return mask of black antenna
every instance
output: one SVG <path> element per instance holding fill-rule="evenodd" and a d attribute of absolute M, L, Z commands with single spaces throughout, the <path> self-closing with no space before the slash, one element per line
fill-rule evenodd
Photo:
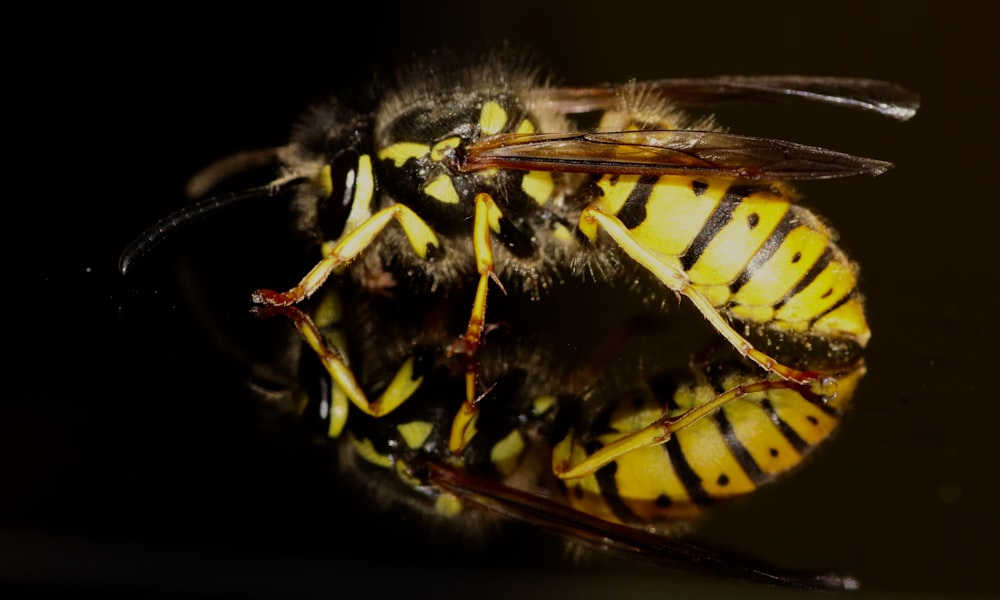
<path fill-rule="evenodd" d="M 301 183 L 305 178 L 294 178 L 275 184 L 270 184 L 209 198 L 184 207 L 157 222 L 134 239 L 125 249 L 119 258 L 119 270 L 124 276 L 139 261 L 147 255 L 170 235 L 181 229 L 219 212 L 228 210 L 247 201 L 275 195 L 296 184 Z"/>

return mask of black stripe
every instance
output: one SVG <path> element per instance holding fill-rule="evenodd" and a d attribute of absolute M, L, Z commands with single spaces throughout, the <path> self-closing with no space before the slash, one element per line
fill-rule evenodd
<path fill-rule="evenodd" d="M 758 188 L 742 185 L 733 185 L 727 190 L 725 195 L 683 255 L 680 257 L 683 270 L 688 271 L 695 263 L 715 236 L 732 220 L 733 213 L 743 199 Z"/>
<path fill-rule="evenodd" d="M 811 397 L 803 395 L 809 402 L 823 413 L 836 419 L 839 419 L 841 415 L 841 411 L 828 403 L 829 397 L 814 395 Z"/>
<path fill-rule="evenodd" d="M 800 221 L 791 207 L 783 216 L 773 231 L 767 238 L 738 276 L 730 285 L 730 291 L 735 294 L 747 283 L 760 268 L 770 260 L 786 239 L 789 232 L 798 226 Z"/>
<path fill-rule="evenodd" d="M 640 177 L 640 178 L 630 193 L 627 199 L 617 214 L 617 216 L 624 226 L 629 229 L 633 229 L 643 223 L 647 217 L 646 206 L 655 184 L 659 180 L 659 176 L 647 176 Z"/>
<path fill-rule="evenodd" d="M 702 481 L 698 474 L 692 469 L 683 452 L 675 435 L 668 440 L 663 446 L 666 453 L 671 461 L 676 472 L 688 493 L 693 503 L 699 505 L 706 505 L 712 502 L 711 496 L 707 493 L 702 485 Z"/>
<path fill-rule="evenodd" d="M 767 476 L 760 468 L 750 453 L 737 437 L 729 420 L 725 413 L 724 409 L 720 409 L 714 414 L 714 419 L 722 435 L 728 449 L 740 465 L 743 470 L 755 485 L 760 485 L 766 480 Z"/>
<path fill-rule="evenodd" d="M 661 400 L 665 399 L 666 403 L 664 407 L 665 412 L 673 411 L 679 409 L 676 399 L 676 395 L 679 387 L 678 379 L 673 374 L 667 373 L 652 376 L 648 380 L 648 384 L 652 392 L 654 397 Z"/>
<path fill-rule="evenodd" d="M 800 437 L 796 431 L 786 422 L 779 416 L 770 401 L 771 400 L 763 399 L 760 404 L 770 419 L 776 426 L 789 443 L 801 454 L 810 448 L 810 444 Z"/>
<path fill-rule="evenodd" d="M 833 252 L 829 244 L 823 253 L 799 281 L 785 296 L 774 305 L 775 310 L 780 308 L 804 289 L 817 278 L 820 273 L 826 268 L 833 258 Z"/>
<path fill-rule="evenodd" d="M 618 466 L 616 462 L 611 462 L 598 470 L 595 474 L 595 477 L 601 492 L 601 496 L 618 519 L 626 523 L 635 522 L 640 519 L 623 500 L 618 489 L 616 480 L 615 478 Z"/>
<path fill-rule="evenodd" d="M 835 310 L 857 296 L 857 288 L 855 287 L 850 290 L 845 294 L 836 302 L 827 309 L 812 319 L 810 321 L 809 327 L 811 328 L 817 321 L 826 315 Z"/>

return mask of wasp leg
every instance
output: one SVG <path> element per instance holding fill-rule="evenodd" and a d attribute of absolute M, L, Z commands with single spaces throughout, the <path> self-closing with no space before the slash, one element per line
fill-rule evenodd
<path fill-rule="evenodd" d="M 309 297 L 318 290 L 333 271 L 339 266 L 351 261 L 367 248 L 389 223 L 394 219 L 399 222 L 417 255 L 422 258 L 427 258 L 429 247 L 439 247 L 440 243 L 433 231 L 417 214 L 403 204 L 395 204 L 374 214 L 341 239 L 325 258 L 320 261 L 295 287 L 285 292 L 279 292 L 263 289 L 253 292 L 252 299 L 253 303 L 277 306 L 286 306 L 297 303 Z"/>
<path fill-rule="evenodd" d="M 581 227 L 591 230 L 598 226 L 608 233 L 623 250 L 675 292 L 688 298 L 719 333 L 740 353 L 768 371 L 775 373 L 785 379 L 798 383 L 808 383 L 821 378 L 823 374 L 813 371 L 802 371 L 786 366 L 756 348 L 735 330 L 703 294 L 691 285 L 687 274 L 680 268 L 668 263 L 635 240 L 620 220 L 605 213 L 595 206 L 588 206 L 580 216 Z"/>
<path fill-rule="evenodd" d="M 265 318 L 281 314 L 291 319 L 302 336 L 319 358 L 333 380 L 337 388 L 358 408 L 370 416 L 380 417 L 392 412 L 416 392 L 423 380 L 423 376 L 415 376 L 414 367 L 414 358 L 410 357 L 401 367 L 383 394 L 374 401 L 370 402 L 341 353 L 337 348 L 329 344 L 314 322 L 306 313 L 295 307 L 277 306 L 257 309 L 257 315 Z M 337 403 L 337 392 L 334 391 L 329 430 L 331 437 L 337 437 L 342 429 L 347 417 L 347 412 L 342 405 Z"/>
<path fill-rule="evenodd" d="M 454 419 L 449 439 L 449 449 L 453 452 L 460 452 L 475 433 L 474 422 L 478 413 L 476 391 L 478 376 L 478 366 L 475 360 L 475 355 L 481 342 L 485 322 L 486 302 L 489 282 L 491 278 L 503 291 L 503 286 L 495 274 L 490 232 L 490 223 L 498 221 L 501 212 L 488 193 L 478 193 L 475 199 L 476 203 L 473 237 L 473 241 L 479 279 L 468 326 L 465 333 L 449 351 L 455 353 L 459 347 L 462 353 L 470 357 L 466 371 L 466 398 Z"/>
<path fill-rule="evenodd" d="M 674 417 L 663 416 L 637 432 L 628 434 L 601 448 L 575 465 L 571 465 L 566 461 L 554 465 L 555 474 L 563 479 L 573 479 L 593 475 L 597 470 L 627 453 L 647 447 L 665 443 L 677 432 L 714 413 L 727 403 L 753 393 L 763 392 L 775 389 L 798 387 L 802 385 L 786 380 L 762 380 L 738 385 L 718 395 L 713 399 Z"/>
<path fill-rule="evenodd" d="M 344 316 L 339 294 L 333 291 L 328 291 L 323 297 L 311 315 L 302 315 L 313 321 L 314 325 L 311 329 L 323 332 L 320 340 L 324 341 L 330 348 L 344 356 L 348 343 L 341 326 Z M 331 376 L 329 416 L 327 432 L 328 437 L 335 439 L 340 437 L 347 420 L 350 401 L 343 386 L 339 385 Z M 302 336 L 302 327 L 297 327 Z M 285 310 L 279 308 L 273 310 Z M 303 327 L 309 326 L 303 323 Z"/>

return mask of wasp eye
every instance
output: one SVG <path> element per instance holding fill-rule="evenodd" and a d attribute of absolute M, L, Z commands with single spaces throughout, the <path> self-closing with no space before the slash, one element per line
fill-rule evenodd
<path fill-rule="evenodd" d="M 335 155 L 329 164 L 329 194 L 319 198 L 317 205 L 317 213 L 318 225 L 325 240 L 337 240 L 342 234 L 354 200 L 355 183 L 358 165 L 359 154 L 352 150 L 342 150 Z"/>

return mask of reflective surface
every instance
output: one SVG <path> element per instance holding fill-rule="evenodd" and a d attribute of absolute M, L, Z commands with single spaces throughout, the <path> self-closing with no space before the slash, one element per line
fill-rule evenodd
<path fill-rule="evenodd" d="M 993 214 L 990 124 L 996 119 L 983 95 L 988 76 L 987 10 L 952 5 L 933 14 L 903 13 L 847 1 L 830 10 L 743 6 L 706 15 L 691 6 L 662 9 L 656 3 L 610 15 L 603 6 L 575 8 L 571 15 L 547 7 L 537 22 L 520 28 L 468 9 L 417 10 L 400 17 L 371 5 L 359 15 L 302 15 L 247 25 L 181 22 L 164 37 L 88 29 L 52 38 L 61 56 L 39 97 L 27 114 L 47 124 L 23 157 L 31 190 L 6 195 L 29 215 L 8 220 L 38 237 L 7 259 L 24 270 L 7 285 L 18 295 L 7 306 L 11 361 L 0 427 L 5 484 L 0 492 L 0 578 L 25 588 L 241 595 L 257 592 L 307 596 L 392 591 L 412 580 L 434 595 L 479 588 L 496 597 L 568 590 L 583 597 L 711 594 L 734 584 L 611 560 L 574 568 L 555 541 L 518 528 L 481 539 L 426 529 L 405 515 L 367 510 L 368 499 L 343 490 L 335 477 L 323 477 L 332 457 L 287 426 L 264 425 L 247 389 L 246 351 L 265 355 L 276 332 L 245 313 L 250 290 L 301 272 L 304 261 L 294 247 L 268 248 L 282 207 L 235 213 L 221 230 L 205 225 L 152 259 L 134 280 L 123 282 L 114 272 L 118 253 L 136 232 L 180 204 L 184 181 L 202 165 L 236 150 L 282 143 L 299 109 L 376 65 L 395 65 L 413 52 L 444 45 L 467 50 L 503 37 L 531 45 L 566 83 L 718 74 L 795 73 L 877 77 L 897 81 L 923 94 L 923 107 L 907 124 L 835 108 L 806 105 L 723 107 L 718 119 L 736 132 L 777 137 L 892 161 L 897 167 L 882 177 L 805 185 L 806 202 L 841 231 L 841 244 L 859 264 L 874 337 L 866 355 L 869 371 L 837 436 L 791 477 L 713 515 L 692 538 L 782 567 L 837 570 L 854 574 L 872 594 L 987 595 L 997 589 L 993 581 L 1000 461 L 990 444 L 1000 411 L 991 373 L 1000 357 L 990 307 Z M 195 305 L 173 274 L 178 258 L 219 276 Z M 336 32 L 356 19 L 379 23 L 361 50 Z M 774 596 L 776 590 L 739 586 L 740 592 Z M 390 582 L 383 561 L 404 575 Z M 222 317 L 207 320 L 196 305 Z"/>

